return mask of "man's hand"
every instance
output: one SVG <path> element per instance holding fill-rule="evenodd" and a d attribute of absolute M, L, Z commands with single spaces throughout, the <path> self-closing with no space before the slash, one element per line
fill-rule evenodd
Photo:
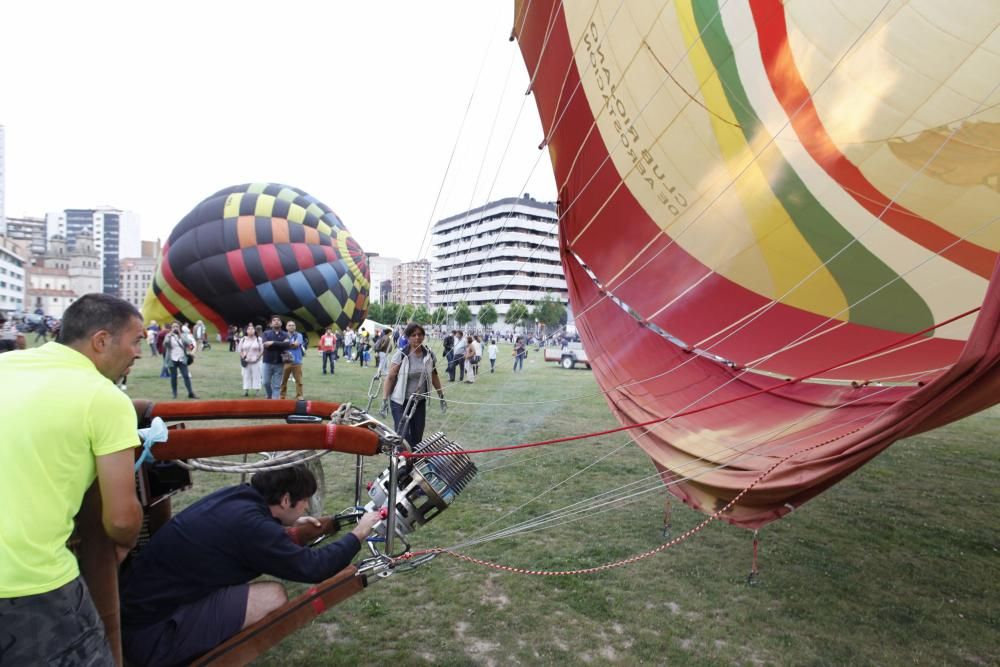
<path fill-rule="evenodd" d="M 356 526 L 351 532 L 360 542 L 364 542 L 371 532 L 373 527 L 382 519 L 381 514 L 377 512 L 366 512 L 361 518 Z"/>
<path fill-rule="evenodd" d="M 387 417 L 389 413 L 389 399 L 383 398 L 378 414 L 382 417 Z"/>
<path fill-rule="evenodd" d="M 305 546 L 311 543 L 320 537 L 337 531 L 337 523 L 333 517 L 324 517 L 320 519 L 309 516 L 303 516 L 297 520 L 293 526 L 286 528 L 286 532 L 295 543 L 301 546 Z"/>

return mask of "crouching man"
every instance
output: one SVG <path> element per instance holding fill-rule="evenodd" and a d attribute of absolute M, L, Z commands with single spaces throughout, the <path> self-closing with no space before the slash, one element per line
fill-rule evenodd
<path fill-rule="evenodd" d="M 250 582 L 263 574 L 300 582 L 315 583 L 327 579 L 349 565 L 380 516 L 374 512 L 366 513 L 350 533 L 327 545 L 311 549 L 299 545 L 298 529 L 315 532 L 316 519 L 304 516 L 309 499 L 318 488 L 314 475 L 303 466 L 257 473 L 251 483 L 220 489 L 187 508 L 158 530 L 123 575 L 121 588 L 123 645 L 126 658 L 137 665 L 150 666 L 184 664 L 221 643 L 288 601 L 283 585 L 276 582 Z"/>

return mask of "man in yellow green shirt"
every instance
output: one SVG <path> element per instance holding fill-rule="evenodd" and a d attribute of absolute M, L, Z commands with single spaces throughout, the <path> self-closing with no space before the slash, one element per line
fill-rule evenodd
<path fill-rule="evenodd" d="M 92 665 L 113 664 L 103 628 L 74 557 L 66 545 L 86 491 L 97 478 L 102 501 L 102 523 L 107 534 L 116 545 L 120 561 L 136 541 L 142 517 L 133 476 L 134 448 L 138 443 L 135 413 L 129 398 L 114 385 L 141 355 L 140 343 L 146 338 L 140 313 L 126 301 L 106 294 L 88 294 L 78 299 L 65 311 L 59 340 L 37 348 L 0 355 L 0 377 L 8 391 L 0 406 L 0 509 L 0 665 L 55 664 Z"/>

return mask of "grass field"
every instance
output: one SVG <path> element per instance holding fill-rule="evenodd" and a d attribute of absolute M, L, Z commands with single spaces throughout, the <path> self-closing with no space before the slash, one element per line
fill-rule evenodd
<path fill-rule="evenodd" d="M 507 573 L 443 556 L 422 567 L 376 583 L 283 642 L 257 662 L 262 665 L 768 664 L 811 665 L 880 664 L 1000 664 L 1000 531 L 995 513 L 1000 504 L 1000 410 L 993 409 L 946 428 L 901 442 L 848 479 L 760 533 L 759 583 L 747 585 L 753 541 L 749 532 L 714 522 L 694 537 L 651 558 L 592 576 L 536 577 Z M 649 460 L 621 434 L 607 438 L 475 457 L 481 472 L 450 509 L 411 538 L 415 549 L 450 545 L 515 524 L 653 474 Z M 432 403 L 426 431 L 442 430 L 467 448 L 498 446 L 616 426 L 589 370 L 562 370 L 532 350 L 523 373 L 510 373 L 510 349 L 501 347 L 498 373 L 483 375 L 475 385 L 446 385 L 451 410 L 443 418 Z M 661 544 L 666 493 L 655 487 L 630 504 L 541 531 L 521 533 L 464 550 L 471 556 L 517 567 L 561 570 L 594 566 L 641 553 Z M 339 362 L 335 376 L 321 376 L 319 355 L 312 351 L 305 360 L 305 397 L 364 405 L 372 371 Z M 237 356 L 216 345 L 192 366 L 196 393 L 203 398 L 242 398 Z M 336 512 L 353 501 L 353 457 L 333 454 L 325 457 L 327 511 Z M 131 397 L 170 400 L 169 381 L 158 378 L 159 360 L 147 357 L 138 362 L 127 387 Z M 174 500 L 177 508 L 238 476 L 196 474 L 195 488 Z M 671 500 L 674 536 L 705 518 Z M 366 467 L 372 479 L 386 464 L 372 460 Z"/>

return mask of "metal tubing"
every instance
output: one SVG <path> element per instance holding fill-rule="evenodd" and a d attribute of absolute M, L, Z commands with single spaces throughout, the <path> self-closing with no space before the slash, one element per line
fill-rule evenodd
<path fill-rule="evenodd" d="M 393 548 L 395 535 L 396 513 L 396 502 L 398 487 L 398 478 L 399 454 L 398 449 L 395 449 L 390 456 L 389 472 L 390 471 L 388 492 L 386 524 L 386 542 L 385 553 L 390 556 L 394 553 Z"/>
<path fill-rule="evenodd" d="M 364 460 L 362 455 L 356 456 L 355 471 L 356 475 L 355 480 L 355 507 L 359 507 L 362 506 L 362 488 L 364 484 Z"/>

